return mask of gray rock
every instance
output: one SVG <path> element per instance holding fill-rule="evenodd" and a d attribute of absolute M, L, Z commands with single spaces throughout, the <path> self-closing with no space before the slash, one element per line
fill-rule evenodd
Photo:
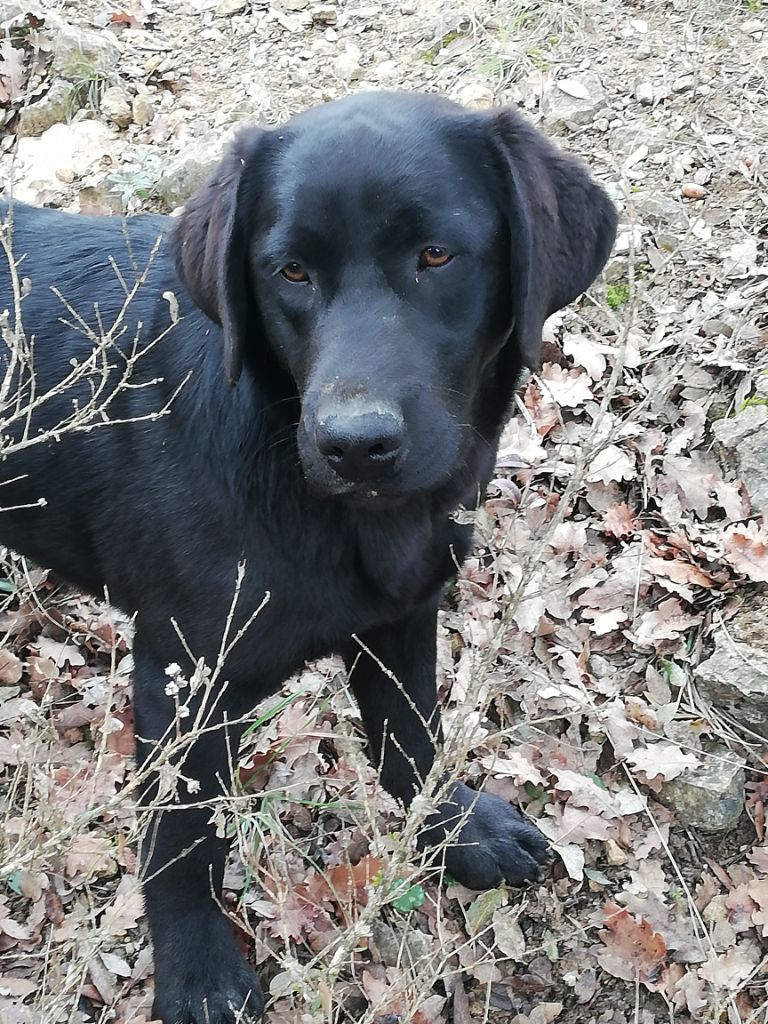
<path fill-rule="evenodd" d="M 663 785 L 659 798 L 664 803 L 673 808 L 679 820 L 686 826 L 710 832 L 724 832 L 736 827 L 744 807 L 745 775 L 741 758 L 720 744 L 713 744 L 698 755 L 701 762 L 697 767 L 687 769 L 679 776 Z"/>
<path fill-rule="evenodd" d="M 685 229 L 688 225 L 688 217 L 685 209 L 681 203 L 670 197 L 656 192 L 639 192 L 632 195 L 631 202 L 641 220 L 654 228 L 661 227 L 673 229 Z"/>
<path fill-rule="evenodd" d="M 142 94 L 135 96 L 132 102 L 132 117 L 135 124 L 140 127 L 145 127 L 151 122 L 154 115 L 154 107 L 150 99 Z"/>
<path fill-rule="evenodd" d="M 215 11 L 216 15 L 220 17 L 228 17 L 245 11 L 248 6 L 249 0 L 221 0 Z"/>
<path fill-rule="evenodd" d="M 768 647 L 745 642 L 734 638 L 729 622 L 729 631 L 721 630 L 715 634 L 715 650 L 711 657 L 698 666 L 695 673 L 699 689 L 712 704 L 724 710 L 750 730 L 768 739 Z"/>
<path fill-rule="evenodd" d="M 600 81 L 596 75 L 589 73 L 579 75 L 573 76 L 558 83 L 547 93 L 544 102 L 544 122 L 551 129 L 559 129 L 570 126 L 580 126 L 590 124 L 606 107 L 606 94 Z"/>
<path fill-rule="evenodd" d="M 0 24 L 18 19 L 24 16 L 28 12 L 29 5 L 25 3 L 21 3 L 16 0 L 0 0 Z"/>
<path fill-rule="evenodd" d="M 127 127 L 132 121 L 132 109 L 130 101 L 125 92 L 119 86 L 114 86 L 105 90 L 101 98 L 100 108 L 107 121 L 121 128 Z"/>
<path fill-rule="evenodd" d="M 312 21 L 316 24 L 327 25 L 332 26 L 337 24 L 338 18 L 338 12 L 335 6 L 328 4 L 324 4 L 312 10 Z"/>
<path fill-rule="evenodd" d="M 462 86 L 457 96 L 458 101 L 471 109 L 482 110 L 492 107 L 494 102 L 494 94 L 492 90 L 483 84 L 476 82 L 472 82 Z"/>
<path fill-rule="evenodd" d="M 361 54 L 360 48 L 353 44 L 348 44 L 346 49 L 333 61 L 333 68 L 334 72 L 342 81 L 349 82 L 360 80 L 363 76 L 363 70 L 359 63 Z"/>
<path fill-rule="evenodd" d="M 713 432 L 722 445 L 731 451 L 735 461 L 738 474 L 744 482 L 750 497 L 753 510 L 768 513 L 768 459 L 766 455 L 768 448 L 768 406 L 760 404 L 748 406 L 734 416 L 719 420 L 713 424 Z"/>
<path fill-rule="evenodd" d="M 39 100 L 21 109 L 17 131 L 19 136 L 38 136 L 55 124 L 66 123 L 78 107 L 81 94 L 74 84 L 62 79 L 55 79 L 47 93 Z"/>
<path fill-rule="evenodd" d="M 206 140 L 202 140 L 190 145 L 182 155 L 171 163 L 158 182 L 157 191 L 167 209 L 171 210 L 183 204 L 208 179 L 220 160 L 223 146 L 220 138 Z"/>
<path fill-rule="evenodd" d="M 636 85 L 634 94 L 636 98 L 641 105 L 648 106 L 652 105 L 654 101 L 654 90 L 653 85 L 649 82 L 641 82 Z"/>
<path fill-rule="evenodd" d="M 663 128 L 650 125 L 645 121 L 630 124 L 614 126 L 609 132 L 607 138 L 610 149 L 620 157 L 627 157 L 641 145 L 647 146 L 650 155 L 654 155 L 663 151 L 669 144 L 669 139 Z"/>
<path fill-rule="evenodd" d="M 113 80 L 116 67 L 121 55 L 121 48 L 114 36 L 107 32 L 83 29 L 63 22 L 57 28 L 53 37 L 53 52 L 52 69 L 54 73 L 70 81 L 81 83 L 85 81 L 101 79 Z"/>

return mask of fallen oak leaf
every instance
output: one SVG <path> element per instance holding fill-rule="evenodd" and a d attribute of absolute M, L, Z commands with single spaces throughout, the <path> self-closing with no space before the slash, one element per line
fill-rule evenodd
<path fill-rule="evenodd" d="M 659 742 L 637 748 L 626 756 L 626 760 L 639 772 L 643 773 L 649 784 L 659 777 L 666 781 L 676 778 L 688 769 L 698 766 L 699 760 L 695 755 L 689 752 L 685 752 L 676 744 L 665 742 Z"/>
<path fill-rule="evenodd" d="M 755 846 L 747 856 L 747 858 L 757 870 L 768 875 L 768 846 Z"/>
<path fill-rule="evenodd" d="M 593 399 L 590 377 L 578 369 L 565 370 L 555 363 L 546 363 L 542 368 L 540 375 L 546 397 L 555 402 L 562 408 L 580 408 L 588 401 Z"/>
<path fill-rule="evenodd" d="M 720 955 L 710 952 L 707 963 L 698 969 L 698 975 L 717 989 L 727 989 L 734 992 L 752 972 L 756 965 L 756 959 L 748 953 L 742 945 L 733 947 Z"/>
<path fill-rule="evenodd" d="M 696 452 L 695 457 L 680 455 L 666 455 L 663 459 L 664 476 L 659 482 L 659 493 L 676 493 L 684 509 L 693 510 L 700 519 L 706 519 L 709 509 L 713 502 L 713 494 L 718 481 L 718 477 L 707 462 Z"/>
<path fill-rule="evenodd" d="M 695 971 L 686 971 L 681 964 L 673 963 L 663 972 L 663 981 L 665 994 L 677 1009 L 683 1010 L 687 1009 L 698 1019 L 701 1011 L 707 1007 L 708 1002 L 705 990 L 706 986 L 704 981 L 698 977 Z"/>
<path fill-rule="evenodd" d="M 683 632 L 691 627 L 700 625 L 701 617 L 685 612 L 681 603 L 675 596 L 662 601 L 656 609 L 644 613 L 635 632 L 635 640 L 643 646 L 653 646 L 661 640 L 677 640 Z"/>
<path fill-rule="evenodd" d="M 635 532 L 636 527 L 633 513 L 626 502 L 619 502 L 608 508 L 604 515 L 602 526 L 602 531 L 618 539 L 630 535 Z"/>
<path fill-rule="evenodd" d="M 102 877 L 109 877 L 114 875 L 117 869 L 112 842 L 107 837 L 98 835 L 94 833 L 86 833 L 76 837 L 70 846 L 65 862 L 65 873 L 69 879 L 76 878 L 80 883 L 85 879 L 89 879 L 95 876 Z"/>
<path fill-rule="evenodd" d="M 658 576 L 662 576 L 682 585 L 693 585 L 711 589 L 714 585 L 712 577 L 696 566 L 680 559 L 668 559 L 652 557 L 648 559 L 645 564 L 648 571 Z"/>
<path fill-rule="evenodd" d="M 144 905 L 142 892 L 136 876 L 124 875 L 117 887 L 114 897 L 101 918 L 100 927 L 101 934 L 113 937 L 121 937 L 137 926 L 144 913 Z"/>
<path fill-rule="evenodd" d="M 759 909 L 755 909 L 752 915 L 752 920 L 759 933 L 764 938 L 768 937 L 768 879 L 756 879 L 748 885 L 748 894 Z"/>
<path fill-rule="evenodd" d="M 598 953 L 597 959 L 603 969 L 613 976 L 631 982 L 639 981 L 651 991 L 658 990 L 662 970 L 666 963 L 667 949 L 663 936 L 653 930 L 647 921 L 635 918 L 627 911 L 613 902 L 607 902 L 603 909 L 605 927 L 597 933 L 607 949 Z"/>
<path fill-rule="evenodd" d="M 597 453 L 590 463 L 588 474 L 586 478 L 588 482 L 596 482 L 609 483 L 615 481 L 632 480 L 636 474 L 635 460 L 627 451 L 613 444 L 609 444 Z"/>
<path fill-rule="evenodd" d="M 559 792 L 571 792 L 570 803 L 577 807 L 583 807 L 599 815 L 605 815 L 610 818 L 616 818 L 621 816 L 621 812 L 618 808 L 612 794 L 595 778 L 567 769 L 553 769 L 553 774 L 557 780 L 556 788 Z"/>
<path fill-rule="evenodd" d="M 607 345 L 601 344 L 582 334 L 568 333 L 563 340 L 563 352 L 573 360 L 576 365 L 584 368 L 593 380 L 597 380 L 603 376 L 607 363 L 606 356 L 614 351 Z"/>
<path fill-rule="evenodd" d="M 12 652 L 5 647 L 0 650 L 0 685 L 5 686 L 16 684 L 21 680 L 23 673 L 22 661 Z"/>
<path fill-rule="evenodd" d="M 306 884 L 297 888 L 305 895 L 305 901 L 318 908 L 324 903 L 336 903 L 341 908 L 349 908 L 351 904 L 365 905 L 367 901 L 366 889 L 376 878 L 380 874 L 382 863 L 381 859 L 366 854 L 357 864 L 343 863 L 329 869 L 322 873 L 314 872 L 309 875 Z"/>
<path fill-rule="evenodd" d="M 755 582 L 768 582 L 768 530 L 753 522 L 729 527 L 723 533 L 723 556 L 736 571 Z"/>

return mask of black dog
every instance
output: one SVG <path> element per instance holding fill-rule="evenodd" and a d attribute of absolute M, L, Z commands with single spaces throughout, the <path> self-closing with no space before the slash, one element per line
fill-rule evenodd
<path fill-rule="evenodd" d="M 341 652 L 386 787 L 407 804 L 430 769 L 440 731 L 435 682 L 436 613 L 441 590 L 469 549 L 469 531 L 449 518 L 459 505 L 475 506 L 492 472 L 497 443 L 522 366 L 535 364 L 543 319 L 584 291 L 605 263 L 617 221 L 609 199 L 577 162 L 559 152 L 512 110 L 470 112 L 434 96 L 363 94 L 319 107 L 272 131 L 247 129 L 177 222 L 158 216 L 100 220 L 13 206 L 13 248 L 19 275 L 32 283 L 21 303 L 24 331 L 34 338 L 35 396 L 45 395 L 92 355 L 97 335 L 112 328 L 107 361 L 33 407 L 26 437 L 65 423 L 97 397 L 112 424 L 60 432 L 60 439 L 23 447 L 3 465 L 2 507 L 46 504 L 0 513 L 2 541 L 81 586 L 136 614 L 134 698 L 140 762 L 156 756 L 175 714 L 166 667 L 174 662 L 191 668 L 189 653 L 220 669 L 221 691 L 208 727 L 187 753 L 182 773 L 199 787 L 179 785 L 182 807 L 156 816 L 145 844 L 146 896 L 156 962 L 155 1016 L 170 1024 L 226 1024 L 242 1006 L 256 1019 L 263 1003 L 256 977 L 240 954 L 215 897 L 220 892 L 226 848 L 209 823 L 210 809 L 182 806 L 219 795 L 242 727 L 233 723 L 310 658 Z M 476 889 L 532 878 L 545 851 L 544 840 L 507 803 L 459 784 L 427 824 L 427 841 L 440 841 L 459 808 L 474 808 L 446 863 L 455 878 Z M 229 637 L 269 600 L 221 664 L 221 642 L 239 563 L 246 564 Z M 8 268 L 0 268 L 0 311 L 13 306 Z M 145 268 L 146 281 L 125 301 Z"/>

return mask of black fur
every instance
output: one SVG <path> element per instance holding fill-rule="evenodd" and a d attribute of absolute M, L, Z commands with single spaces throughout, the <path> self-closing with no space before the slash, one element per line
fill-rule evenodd
<path fill-rule="evenodd" d="M 468 531 L 448 518 L 460 504 L 473 505 L 486 486 L 520 369 L 536 362 L 543 319 L 585 290 L 605 262 L 616 230 L 614 208 L 580 164 L 556 150 L 512 110 L 478 114 L 431 96 L 363 93 L 307 112 L 276 131 L 247 129 L 177 222 L 158 216 L 98 220 L 14 205 L 12 248 L 32 289 L 22 303 L 24 328 L 34 339 L 36 393 L 44 394 L 93 351 L 93 342 L 51 289 L 54 285 L 87 325 L 112 327 L 125 300 L 124 282 L 130 289 L 161 239 L 145 281 L 120 319 L 110 356 L 108 424 L 26 448 L 3 463 L 2 506 L 46 505 L 0 513 L 1 540 L 75 583 L 136 614 L 134 697 L 140 762 L 149 759 L 172 719 L 173 701 L 165 692 L 168 663 L 190 664 L 171 621 L 173 616 L 193 655 L 215 665 L 239 562 L 246 568 L 233 628 L 238 629 L 269 592 L 269 601 L 227 659 L 217 721 L 241 717 L 309 659 L 339 651 L 353 669 L 351 681 L 386 788 L 408 804 L 431 764 L 440 730 L 435 691 L 435 620 L 441 589 L 470 547 Z M 226 849 L 208 824 L 209 811 L 182 808 L 158 817 L 145 846 L 146 898 L 156 960 L 154 1015 L 169 1024 L 229 1024 L 243 1002 L 257 1018 L 263 1004 L 255 975 L 242 958 L 211 893 L 220 891 Z M 428 823 L 425 843 L 443 838 L 457 807 L 476 806 L 446 864 L 455 877 L 476 888 L 532 878 L 545 851 L 545 841 L 507 803 L 460 786 Z M 229 775 L 228 753 L 241 729 L 221 726 L 194 743 L 183 773 L 202 785 L 192 800 L 214 798 Z M 338 449 L 322 450 L 318 438 L 331 422 L 340 431 L 342 455 L 384 425 L 395 437 L 393 453 L 363 447 L 363 469 L 337 473 Z M 90 394 L 87 380 L 39 405 L 31 419 L 31 435 L 64 421 Z M 166 330 L 168 335 L 137 359 L 128 386 L 115 390 L 137 336 L 139 349 Z M 454 258 L 443 267 L 424 267 L 419 254 L 429 245 L 447 248 Z M 309 283 L 290 283 L 279 272 L 290 261 L 306 267 Z M 0 310 L 11 306 L 8 270 L 0 266 Z M 166 416 L 149 419 L 178 391 Z M 377 659 L 399 680 L 405 697 Z"/>

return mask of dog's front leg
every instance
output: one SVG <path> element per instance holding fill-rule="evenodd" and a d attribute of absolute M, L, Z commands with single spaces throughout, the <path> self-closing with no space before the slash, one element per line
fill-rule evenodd
<path fill-rule="evenodd" d="M 415 612 L 403 621 L 374 630 L 361 637 L 357 649 L 346 652 L 351 685 L 359 705 L 374 757 L 381 766 L 381 780 L 386 789 L 408 806 L 431 769 L 442 737 L 436 691 L 436 603 Z M 504 880 L 514 885 L 536 876 L 538 865 L 546 856 L 547 844 L 539 832 L 524 821 L 518 811 L 496 796 L 477 792 L 457 781 L 435 813 L 428 817 L 420 840 L 424 846 L 443 843 L 463 817 L 465 823 L 446 850 L 445 861 L 448 871 L 459 881 L 473 889 L 492 888 Z"/>
<path fill-rule="evenodd" d="M 231 788 L 231 762 L 237 751 L 243 727 L 227 723 L 234 703 L 203 687 L 186 712 L 183 706 L 190 693 L 187 686 L 175 695 L 174 682 L 138 634 L 136 638 L 134 692 L 138 770 L 145 775 L 141 803 L 148 819 L 142 846 L 142 877 L 155 958 L 155 994 L 152 1017 L 168 1024 L 231 1024 L 259 1020 L 264 1004 L 257 977 L 238 950 L 231 925 L 220 905 L 227 845 L 211 822 L 214 801 Z"/>

